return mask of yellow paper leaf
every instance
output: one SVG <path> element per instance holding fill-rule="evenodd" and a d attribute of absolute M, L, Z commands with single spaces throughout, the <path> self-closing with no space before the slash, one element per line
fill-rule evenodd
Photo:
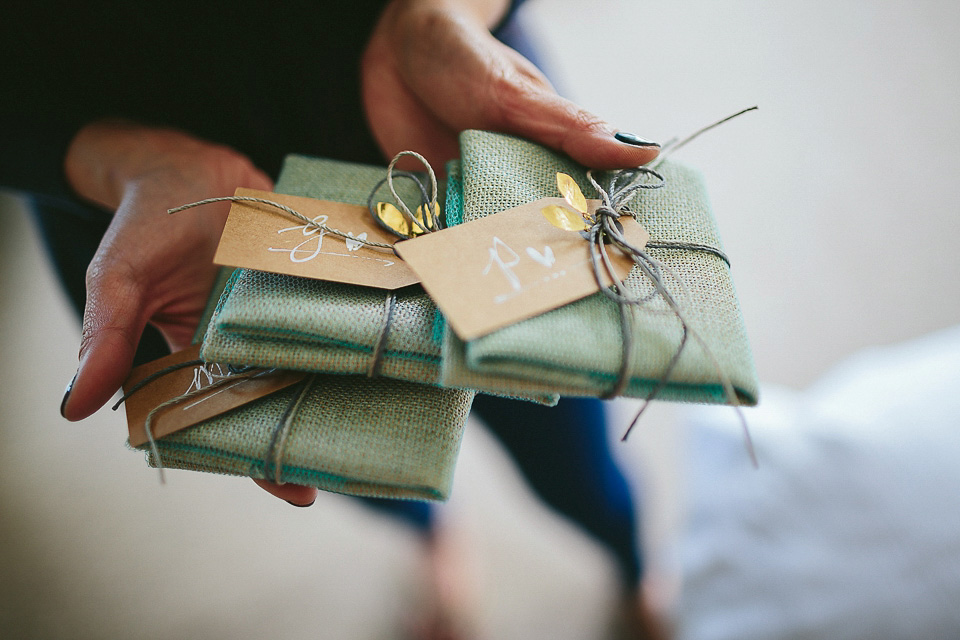
<path fill-rule="evenodd" d="M 395 205 L 385 202 L 378 202 L 376 209 L 377 216 L 388 228 L 401 237 L 407 237 L 411 236 L 411 223 L 401 211 Z"/>
<path fill-rule="evenodd" d="M 548 205 L 541 209 L 542 215 L 554 226 L 561 229 L 569 231 L 581 231 L 589 228 L 586 222 L 581 215 L 558 205 Z"/>
<path fill-rule="evenodd" d="M 427 210 L 426 205 L 422 205 L 416 209 L 415 214 L 417 220 L 427 231 L 422 229 L 414 223 L 393 204 L 385 202 L 377 202 L 376 215 L 388 228 L 401 237 L 415 237 L 427 232 L 437 230 L 434 221 L 439 215 L 439 204 L 434 204 L 434 218 L 427 219 L 426 214 Z"/>
<path fill-rule="evenodd" d="M 556 175 L 558 189 L 565 200 L 576 210 L 582 214 L 587 214 L 587 206 L 585 198 L 580 188 L 572 177 L 564 173 L 559 172 Z"/>
<path fill-rule="evenodd" d="M 427 205 L 423 204 L 416 209 L 416 216 L 418 221 L 430 230 L 436 230 L 436 226 L 433 220 L 439 220 L 440 211 L 439 210 L 439 203 L 434 203 L 434 213 L 431 219 L 426 219 Z M 424 232 L 415 225 L 411 225 L 413 229 L 413 235 L 418 235 Z"/>

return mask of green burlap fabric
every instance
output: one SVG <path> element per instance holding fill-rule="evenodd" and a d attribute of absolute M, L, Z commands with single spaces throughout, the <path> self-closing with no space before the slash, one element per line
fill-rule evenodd
<path fill-rule="evenodd" d="M 443 379 L 447 384 L 503 393 L 536 393 L 546 389 L 572 396 L 602 396 L 615 386 L 622 361 L 622 337 L 618 304 L 600 293 L 465 343 L 446 328 L 444 340 Z M 758 392 L 757 378 L 728 264 L 715 255 L 700 251 L 650 248 L 647 252 L 667 266 L 673 275 L 664 274 L 665 285 L 678 300 L 689 325 L 706 341 L 717 365 L 696 340 L 689 341 L 660 398 L 681 401 L 721 403 L 726 401 L 718 366 L 733 385 L 742 403 L 755 404 Z M 587 197 L 598 197 L 585 178 L 585 169 L 564 156 L 512 136 L 468 130 L 461 135 L 460 194 L 448 194 L 448 215 L 467 222 L 545 197 L 558 196 L 555 174 L 560 171 L 575 177 Z M 641 191 L 629 204 L 654 241 L 676 241 L 722 247 L 700 174 L 677 163 L 667 162 L 659 168 L 667 183 L 662 189 Z M 658 296 L 634 311 L 633 346 L 625 396 L 645 397 L 661 379 L 682 338 L 681 324 Z M 642 294 L 654 292 L 653 286 L 635 267 L 627 279 L 628 287 Z M 462 212 L 450 211 L 460 205 Z"/>
<path fill-rule="evenodd" d="M 282 449 L 280 480 L 346 494 L 400 499 L 443 500 L 449 496 L 455 463 L 473 393 L 400 381 L 336 375 L 318 375 L 295 414 Z M 271 442 L 286 409 L 297 390 L 296 385 L 156 441 L 163 466 L 275 480 L 275 468 L 269 455 Z M 145 445 L 151 465 L 157 463 Z"/>
<path fill-rule="evenodd" d="M 208 326 L 201 355 L 208 361 L 328 373 L 366 374 L 384 325 L 386 291 L 378 289 L 238 268 L 231 277 Z M 396 291 L 396 304 L 377 371 L 381 377 L 440 385 L 441 368 L 442 318 L 422 287 L 414 286 Z M 365 205 L 371 190 L 385 175 L 385 168 L 293 155 L 287 157 L 276 187 L 278 193 Z M 395 180 L 399 195 L 409 204 L 420 201 L 415 185 L 408 180 Z M 503 394 L 555 405 L 557 396 L 548 392 L 518 395 L 512 392 Z M 391 198 L 384 188 L 383 198 Z"/>
<path fill-rule="evenodd" d="M 349 375 L 320 375 L 293 417 L 281 455 L 281 480 L 354 495 L 429 500 L 446 500 L 473 392 L 438 387 L 441 330 L 435 307 L 418 286 L 400 291 L 380 373 L 402 380 Z M 348 374 L 365 373 L 382 324 L 385 291 L 241 269 L 235 269 L 227 281 L 203 336 L 203 358 L 209 362 Z M 292 387 L 156 441 L 162 464 L 168 467 L 274 479 L 273 461 L 266 461 L 274 435 L 295 392 Z M 368 192 L 385 173 L 381 168 L 290 156 L 277 184 L 278 192 L 365 205 Z M 403 197 L 415 199 L 410 182 L 396 182 Z"/>
<path fill-rule="evenodd" d="M 386 290 L 238 268 L 229 281 L 209 325 L 203 345 L 202 357 L 210 361 L 329 373 L 365 374 L 383 327 Z M 397 291 L 396 304 L 379 367 L 379 375 L 397 379 L 434 384 L 440 383 L 440 337 L 436 307 L 420 287 L 413 286 Z M 370 191 L 385 174 L 384 168 L 299 156 L 288 156 L 275 188 L 280 193 L 355 204 L 366 205 Z M 411 182 L 397 179 L 398 192 L 410 203 L 420 200 Z"/>

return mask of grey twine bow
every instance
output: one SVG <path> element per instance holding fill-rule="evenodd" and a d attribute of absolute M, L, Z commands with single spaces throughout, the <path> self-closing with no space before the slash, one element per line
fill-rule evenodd
<path fill-rule="evenodd" d="M 750 457 L 756 467 L 757 462 L 744 417 L 732 384 L 704 339 L 691 327 L 674 295 L 668 290 L 663 280 L 663 273 L 670 268 L 627 240 L 618 219 L 624 215 L 637 216 L 625 205 L 638 191 L 663 188 L 665 181 L 664 177 L 650 166 L 612 172 L 604 188 L 596 179 L 591 169 L 585 175 L 601 197 L 601 203 L 593 215 L 590 228 L 585 233 L 588 240 L 593 273 L 602 293 L 618 303 L 621 321 L 622 349 L 621 367 L 615 386 L 603 397 L 611 398 L 621 395 L 629 383 L 634 340 L 631 324 L 633 310 L 658 296 L 664 301 L 680 323 L 682 331 L 681 339 L 675 352 L 660 378 L 645 398 L 640 408 L 621 438 L 625 441 L 651 401 L 664 390 L 691 336 L 698 342 L 716 370 L 728 401 L 735 409 L 742 423 Z M 641 273 L 655 288 L 644 296 L 630 291 L 625 282 L 615 273 L 608 251 L 608 244 L 630 257 Z M 649 247 L 707 252 L 716 255 L 729 265 L 729 258 L 717 248 L 696 243 L 660 241 L 647 243 Z M 605 272 L 613 284 L 609 287 L 603 285 Z M 674 276 L 675 280 L 683 286 L 682 280 Z"/>

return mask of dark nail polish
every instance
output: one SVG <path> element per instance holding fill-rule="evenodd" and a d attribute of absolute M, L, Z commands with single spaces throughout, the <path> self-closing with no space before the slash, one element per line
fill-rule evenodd
<path fill-rule="evenodd" d="M 661 144 L 641 138 L 632 133 L 620 131 L 615 134 L 615 138 L 619 141 L 631 145 L 644 147 L 651 146 L 659 147 Z"/>
<path fill-rule="evenodd" d="M 315 502 L 315 500 L 312 502 L 308 504 L 298 504 L 294 502 L 288 500 L 287 502 L 293 506 L 295 507 L 302 508 L 312 507 Z"/>
<path fill-rule="evenodd" d="M 73 377 L 66 387 L 61 403 L 60 408 L 60 412 L 62 417 L 66 418 L 65 413 L 65 408 L 67 403 L 77 376 L 75 373 Z"/>

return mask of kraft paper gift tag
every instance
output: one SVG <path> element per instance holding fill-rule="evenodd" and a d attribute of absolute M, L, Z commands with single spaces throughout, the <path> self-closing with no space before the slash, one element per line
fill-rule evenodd
<path fill-rule="evenodd" d="M 202 353 L 206 360 L 235 364 L 341 374 L 366 374 L 379 339 L 384 330 L 387 290 L 250 269 L 237 269 L 230 279 L 208 325 Z M 418 285 L 395 289 L 395 304 L 376 374 L 387 378 L 440 385 L 442 322 L 434 304 Z M 370 192 L 386 174 L 386 168 L 294 155 L 288 156 L 275 188 L 278 193 L 363 206 L 357 216 L 369 216 L 365 209 Z M 417 188 L 407 180 L 394 180 L 399 194 L 406 202 L 419 202 Z M 556 403 L 556 395 L 540 394 L 532 400 L 548 404 Z M 322 240 L 342 252 L 343 240 L 328 236 Z M 389 192 L 384 188 L 380 193 L 389 201 Z M 288 228 L 300 223 L 289 221 Z"/>
<path fill-rule="evenodd" d="M 482 391 L 530 393 L 548 389 L 569 396 L 602 396 L 617 384 L 622 360 L 622 339 L 619 304 L 599 293 L 464 343 L 448 326 L 444 336 L 443 381 L 448 384 L 470 386 Z M 663 281 L 680 304 L 687 321 L 709 346 L 712 358 L 695 339 L 689 341 L 659 398 L 680 401 L 722 403 L 727 401 L 718 367 L 729 380 L 743 404 L 756 403 L 758 384 L 742 316 L 727 263 L 717 255 L 699 250 L 650 248 L 646 251 L 668 268 Z M 585 175 L 585 169 L 564 156 L 513 136 L 468 130 L 460 136 L 461 159 L 448 184 L 447 219 L 470 221 L 557 194 L 556 172 L 567 173 L 577 181 L 587 198 L 597 198 Z M 628 203 L 654 244 L 658 241 L 694 243 L 722 248 L 701 176 L 696 171 L 674 162 L 666 162 L 658 168 L 666 180 L 662 189 L 641 191 Z M 633 313 L 633 343 L 625 396 L 645 398 L 663 376 L 683 337 L 680 322 L 657 295 Z M 635 267 L 625 281 L 632 290 L 641 294 L 654 293 L 653 285 Z M 470 277 L 465 277 L 463 287 L 471 287 Z"/>

